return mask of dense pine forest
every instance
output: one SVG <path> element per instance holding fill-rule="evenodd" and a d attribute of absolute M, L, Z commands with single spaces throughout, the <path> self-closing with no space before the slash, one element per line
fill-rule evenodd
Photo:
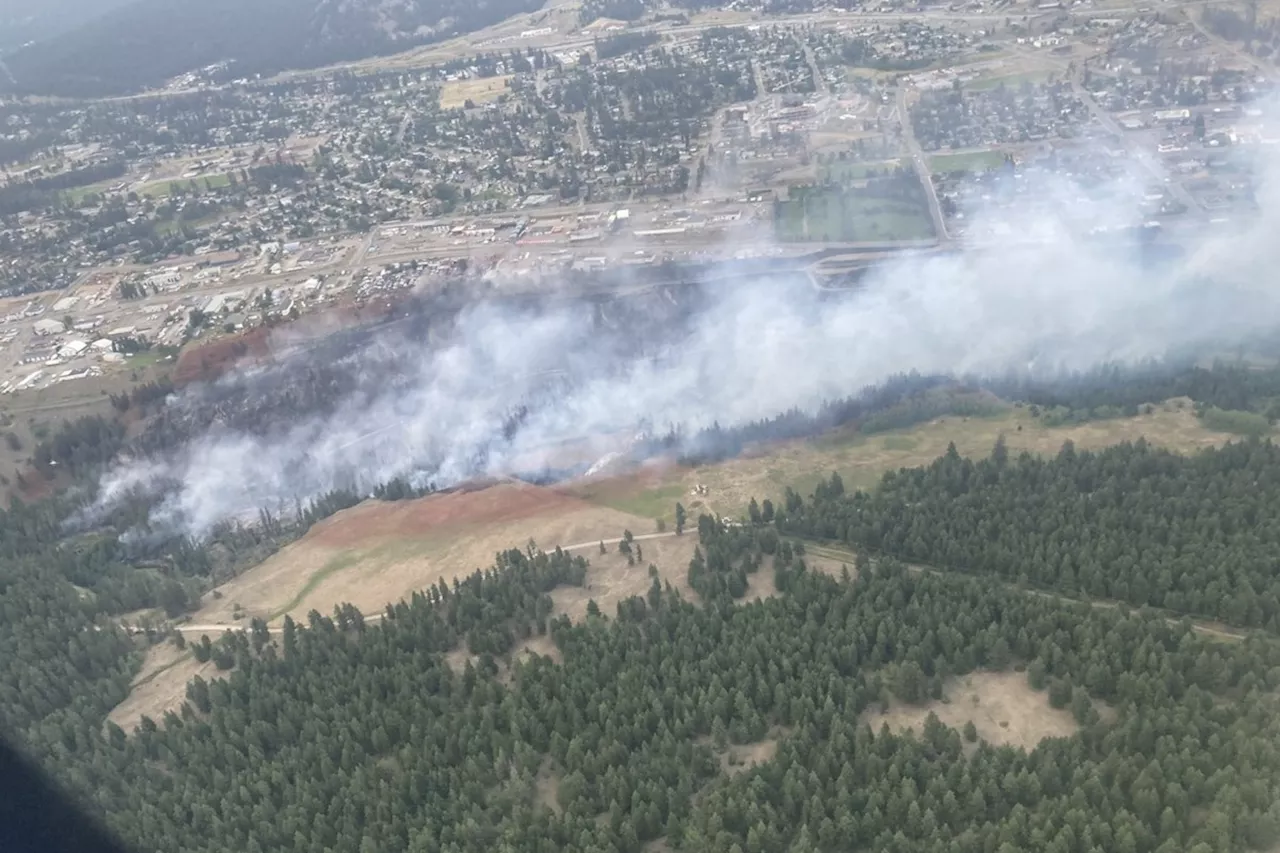
<path fill-rule="evenodd" d="M 119 627 L 121 613 L 157 605 L 177 616 L 209 585 L 362 496 L 337 492 L 287 518 L 219 530 L 209 542 L 138 543 L 120 536 L 147 516 L 144 504 L 75 524 L 84 496 L 73 491 L 0 512 L 0 732 L 14 737 L 139 851 L 301 851 L 327 853 L 514 851 L 788 853 L 851 851 L 1218 853 L 1273 849 L 1280 840 L 1280 620 L 1280 448 L 1257 438 L 1187 457 L 1137 443 L 1087 453 L 1066 444 L 1055 457 L 1013 456 L 1000 441 L 986 460 L 963 459 L 953 450 L 926 467 L 889 473 L 873 492 L 848 492 L 834 475 L 811 494 L 752 504 L 734 525 L 704 514 L 684 533 L 699 544 L 686 574 L 695 602 L 654 576 L 648 592 L 575 624 L 555 612 L 551 591 L 585 584 L 585 558 L 528 547 L 499 554 L 489 569 L 426 589 L 370 618 L 348 605 L 272 632 L 263 624 L 193 644 L 196 658 L 215 662 L 219 677 L 191 682 L 184 705 L 127 733 L 106 719 L 127 693 L 148 643 L 175 642 L 161 631 L 132 637 Z M 958 676 L 1008 672 L 1076 720 L 1078 731 L 1025 748 L 990 743 L 931 718 L 910 734 L 880 724 L 886 707 L 939 707 Z M 1268 417 L 1273 385 L 1261 374 L 1195 370 L 1174 381 L 1204 405 Z M 37 457 L 82 475 L 98 469 L 122 441 L 119 431 L 85 420 L 50 440 Z M 1148 390 L 1120 396 L 1099 380 L 1026 403 L 1099 415 L 1097 407 L 1140 405 Z M 858 416 L 929 408 L 942 384 L 910 377 Z M 835 539 L 856 553 L 844 571 L 821 572 L 808 552 Z M 777 748 L 756 766 L 728 764 L 727 748 L 768 742 Z M 1254 630 L 1238 641 L 1205 635 L 1192 620 L 1207 617 Z M 390 483 L 378 493 L 389 500 L 415 496 L 406 483 Z M 556 657 L 526 655 L 530 640 Z"/>
<path fill-rule="evenodd" d="M 953 448 L 928 467 L 887 474 L 875 493 L 846 494 L 837 476 L 817 490 L 809 502 L 791 493 L 777 523 L 782 530 L 811 537 L 833 539 L 937 567 L 994 574 L 1022 583 L 1088 598 L 1107 598 L 1220 619 L 1236 625 L 1280 631 L 1280 575 L 1277 571 L 1280 536 L 1280 447 L 1251 439 L 1186 457 L 1139 442 L 1095 452 L 1077 452 L 1070 442 L 1051 460 L 1024 454 L 1013 460 L 1000 442 L 988 460 L 962 459 Z"/>
<path fill-rule="evenodd" d="M 376 626 L 346 608 L 270 639 L 262 632 L 225 639 L 237 662 L 227 680 L 192 682 L 185 707 L 131 736 L 86 714 L 49 747 L 54 765 L 143 850 L 353 851 L 614 850 L 636 853 L 658 838 L 671 849 L 751 853 L 861 849 L 951 851 L 1222 851 L 1263 847 L 1280 839 L 1280 724 L 1273 690 L 1280 685 L 1280 648 L 1265 638 L 1227 645 L 1199 638 L 1186 623 L 1033 597 L 989 579 L 912 573 L 888 559 L 839 580 L 807 569 L 802 551 L 766 529 L 727 529 L 704 517 L 704 579 L 772 568 L 786 594 L 750 604 L 736 603 L 727 585 L 698 607 L 661 585 L 579 625 L 547 616 L 546 589 L 580 579 L 581 558 L 509 551 L 494 569 L 457 586 L 434 588 L 392 608 Z M 1070 704 L 1082 727 L 1075 736 L 1044 741 L 1033 751 L 971 743 L 932 717 L 919 733 L 895 734 L 867 723 L 884 702 L 926 702 L 950 675 L 1023 665 L 1054 703 Z M 768 736 L 781 739 L 774 759 L 730 777 L 721 772 L 717 750 Z M 496 659 L 522 636 L 546 630 L 564 655 L 559 664 L 541 656 L 505 672 Z M 484 654 L 455 673 L 441 655 L 461 642 L 483 644 Z M 1105 723 L 1091 699 L 1113 710 Z M 540 780 L 558 781 L 550 797 Z"/>

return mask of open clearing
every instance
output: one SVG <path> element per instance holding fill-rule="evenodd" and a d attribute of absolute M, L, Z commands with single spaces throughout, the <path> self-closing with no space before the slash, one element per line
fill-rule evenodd
<path fill-rule="evenodd" d="M 736 775 L 773 759 L 777 753 L 779 738 L 783 733 L 776 730 L 764 739 L 752 743 L 730 745 L 718 755 L 722 772 L 730 776 Z"/>
<path fill-rule="evenodd" d="M 874 488 L 886 471 L 927 464 L 944 453 L 952 441 L 963 456 L 986 457 L 1002 433 L 1011 452 L 1056 453 L 1067 439 L 1081 449 L 1097 449 L 1140 438 L 1181 453 L 1222 445 L 1233 436 L 1204 428 L 1185 401 L 1169 401 L 1149 414 L 1061 427 L 1047 427 L 1023 408 L 1011 408 L 999 415 L 984 418 L 949 416 L 907 429 L 871 435 L 854 430 L 834 433 L 812 439 L 771 445 L 724 462 L 698 468 L 654 466 L 634 476 L 576 484 L 566 489 L 584 499 L 673 523 L 675 501 L 683 502 L 693 524 L 700 509 L 738 518 L 751 498 L 779 500 L 788 486 L 807 496 L 819 480 L 834 471 L 840 474 L 847 488 Z M 690 493 L 696 484 L 708 486 L 709 494 L 698 497 Z"/>
<path fill-rule="evenodd" d="M 864 180 L 869 177 L 882 175 L 901 167 L 903 161 L 896 159 L 876 162 L 838 161 L 819 166 L 818 171 L 823 180 L 829 180 L 838 183 L 848 181 Z"/>
<path fill-rule="evenodd" d="M 186 686 L 197 674 L 208 680 L 218 676 L 218 671 L 212 662 L 198 663 L 189 649 L 179 650 L 169 641 L 149 648 L 141 668 L 134 680 L 128 697 L 108 714 L 108 719 L 127 732 L 132 732 L 144 714 L 159 723 L 165 711 L 178 709 L 186 698 Z"/>
<path fill-rule="evenodd" d="M 446 110 L 464 107 L 468 99 L 476 106 L 495 100 L 507 90 L 507 84 L 512 75 L 501 75 L 492 77 L 449 81 L 443 84 L 440 94 L 440 108 Z"/>
<path fill-rule="evenodd" d="M 970 171 L 975 172 L 992 170 L 1001 167 L 1005 162 L 1006 153 L 996 150 L 978 150 L 977 151 L 950 153 L 934 155 L 929 158 L 930 169 L 935 173 L 944 173 L 956 171 Z"/>
<path fill-rule="evenodd" d="M 841 188 L 820 188 L 780 203 L 774 225 L 776 235 L 780 241 L 803 241 L 846 242 L 925 239 L 934 236 L 927 208 L 921 204 L 889 195 L 877 195 L 868 190 L 848 192 Z"/>
<path fill-rule="evenodd" d="M 288 613 L 297 621 L 313 609 L 329 615 L 337 604 L 348 602 L 371 614 L 429 584 L 460 577 L 492 565 L 497 552 L 533 542 L 546 549 L 619 537 L 626 528 L 638 535 L 651 532 L 654 523 L 642 517 L 595 505 L 552 489 L 512 482 L 468 492 L 443 493 L 416 500 L 391 503 L 368 501 L 317 524 L 307 535 L 220 588 L 221 599 L 207 598 L 205 606 L 190 619 L 194 624 L 245 626 L 255 616 L 277 623 Z M 655 546 L 652 555 L 656 559 L 662 546 Z M 588 550 L 587 555 L 594 561 L 600 556 Z"/>
<path fill-rule="evenodd" d="M 278 626 L 286 613 L 301 621 L 312 608 L 328 615 L 338 603 L 349 602 L 371 615 L 420 588 L 491 566 L 497 552 L 533 541 L 544 549 L 578 544 L 591 564 L 584 587 L 554 589 L 555 612 L 580 621 L 591 599 L 610 617 L 620 600 L 648 592 L 650 564 L 689 601 L 698 598 L 687 585 L 687 565 L 697 544 L 696 532 L 637 541 L 643 556 L 631 566 L 613 543 L 602 556 L 595 543 L 615 539 L 627 528 L 638 537 L 652 535 L 658 519 L 673 528 L 675 502 L 684 502 L 692 529 L 699 511 L 738 517 L 751 497 L 779 499 L 787 485 L 807 495 L 820 478 L 838 470 L 848 487 L 873 488 L 885 471 L 931 462 L 953 441 L 962 455 L 985 457 L 1001 433 L 1012 452 L 1055 453 L 1068 438 L 1083 450 L 1141 438 L 1182 452 L 1223 444 L 1231 436 L 1203 428 L 1186 401 L 1171 401 L 1147 415 L 1050 429 L 1018 407 L 989 418 L 944 417 L 909 429 L 869 436 L 853 430 L 769 446 L 725 462 L 697 469 L 655 463 L 627 476 L 600 478 L 549 489 L 515 481 L 395 503 L 368 501 L 318 524 L 305 536 L 219 589 L 190 620 L 193 625 L 242 628 L 256 615 Z M 167 645 L 152 648 L 129 697 L 110 717 L 128 729 L 145 713 L 154 718 L 181 704 L 189 678 L 211 669 Z M 1055 717 L 1039 718 L 1044 699 L 1005 674 L 971 676 L 983 710 L 964 709 L 987 740 L 1031 736 Z M 814 548 L 808 559 L 814 569 L 838 575 L 842 564 L 852 567 L 852 555 Z M 776 595 L 770 566 L 751 576 L 747 600 Z M 533 637 L 515 651 L 559 657 L 548 637 Z M 900 708 L 888 717 L 922 723 L 930 709 Z M 933 707 L 945 723 L 954 706 Z M 461 648 L 452 663 L 461 666 L 469 655 Z M 695 484 L 708 486 L 708 495 L 690 494 Z M 1012 702 L 1036 702 L 1034 713 Z"/>
<path fill-rule="evenodd" d="M 687 568 L 697 544 L 696 530 L 681 536 L 673 536 L 634 543 L 633 548 L 639 547 L 643 557 L 629 566 L 626 556 L 618 551 L 616 545 L 607 546 L 607 553 L 602 555 L 597 548 L 585 549 L 580 553 L 591 562 L 583 588 L 560 586 L 551 592 L 556 615 L 565 614 L 575 621 L 585 619 L 589 601 L 594 599 L 603 615 L 615 616 L 618 602 L 633 596 L 645 596 L 652 583 L 647 567 L 652 563 L 658 569 L 660 580 L 669 583 L 687 600 L 697 602 L 699 597 L 687 584 Z"/>
<path fill-rule="evenodd" d="M 1052 708 L 1046 691 L 1036 691 L 1031 688 L 1024 673 L 1007 672 L 976 672 L 961 678 L 951 679 L 945 687 L 943 701 L 914 706 L 894 702 L 887 713 L 881 713 L 878 707 L 864 713 L 863 720 L 877 730 L 886 723 L 891 731 L 900 732 L 910 729 L 920 733 L 929 714 L 934 713 L 942 723 L 959 731 L 972 720 L 980 738 L 994 745 L 1009 745 L 1030 750 L 1047 737 L 1069 737 L 1079 728 L 1070 711 Z"/>

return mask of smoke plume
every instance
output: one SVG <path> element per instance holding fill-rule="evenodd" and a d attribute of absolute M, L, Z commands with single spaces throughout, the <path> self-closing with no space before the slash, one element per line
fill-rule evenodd
<path fill-rule="evenodd" d="M 591 452 L 605 456 L 644 428 L 735 426 L 795 407 L 806 411 L 902 372 L 984 375 L 1086 369 L 1104 363 L 1160 359 L 1173 348 L 1211 347 L 1270 330 L 1280 321 L 1280 289 L 1269 274 L 1280 260 L 1280 191 L 1271 168 L 1258 178 L 1258 215 L 1228 231 L 1177 237 L 1185 253 L 1176 265 L 1147 264 L 1132 244 L 1098 239 L 1088 233 L 1097 223 L 1132 222 L 1142 180 L 1085 189 L 1062 175 L 1020 174 L 1011 201 L 966 212 L 975 247 L 958 253 L 906 257 L 877 267 L 856 290 L 836 294 L 798 277 L 719 279 L 702 287 L 703 299 L 679 328 L 650 342 L 629 340 L 630 329 L 602 327 L 588 303 L 560 299 L 533 310 L 495 298 L 466 307 L 446 334 L 425 341 L 382 335 L 352 354 L 362 378 L 334 407 L 265 433 L 217 428 L 174 450 L 119 465 L 100 485 L 99 506 L 147 483 L 161 493 L 152 525 L 200 536 L 221 520 L 305 501 L 334 488 L 365 488 L 398 477 L 445 486 L 471 477 L 550 467 L 565 441 L 592 441 Z M 394 382 L 373 367 L 390 352 L 399 366 Z"/>

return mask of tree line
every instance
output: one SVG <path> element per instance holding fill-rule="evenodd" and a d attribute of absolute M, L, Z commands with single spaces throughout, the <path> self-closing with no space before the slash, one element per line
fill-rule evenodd
<path fill-rule="evenodd" d="M 1079 451 L 1068 441 L 1055 457 L 1011 456 L 1001 439 L 986 460 L 963 459 L 953 446 L 930 466 L 887 473 L 875 491 L 846 493 L 837 474 L 820 486 L 809 501 L 789 492 L 777 523 L 786 533 L 840 541 L 907 560 L 974 573 L 986 573 L 1075 596 L 1118 600 L 1136 606 L 1152 606 L 1226 621 L 1234 625 L 1280 631 L 1280 578 L 1273 558 L 1280 536 L 1280 449 L 1268 441 L 1248 440 L 1186 457 L 1137 441 L 1095 452 Z"/>
<path fill-rule="evenodd" d="M 286 628 L 277 640 L 259 630 L 218 641 L 233 659 L 226 679 L 192 681 L 186 705 L 130 735 L 97 720 L 65 725 L 52 761 L 141 850 L 474 851 L 493 849 L 637 852 L 659 838 L 671 849 L 728 853 L 877 849 L 899 851 L 1224 851 L 1263 848 L 1280 838 L 1280 747 L 1272 690 L 1280 685 L 1280 653 L 1267 639 L 1224 645 L 1199 638 L 1187 624 L 1025 595 L 990 578 L 913 574 L 889 558 L 862 565 L 839 579 L 807 569 L 802 547 L 780 541 L 768 526 L 730 528 L 704 516 L 698 555 L 706 567 L 766 563 L 787 577 L 784 595 L 743 605 L 727 590 L 696 606 L 655 579 L 650 592 L 576 624 L 555 616 L 545 626 L 563 658 L 505 659 L 522 630 L 538 631 L 538 603 L 553 584 L 580 582 L 581 557 L 507 551 L 488 573 L 416 594 L 373 625 L 349 607 Z M 1052 703 L 1073 708 L 1081 730 L 1027 750 L 975 742 L 931 717 L 920 732 L 896 734 L 875 723 L 877 710 L 894 701 L 917 703 L 939 697 L 952 676 L 1017 667 Z M 730 778 L 716 758 L 727 745 L 779 740 L 776 757 Z M 474 655 L 456 671 L 442 657 L 451 650 Z"/>

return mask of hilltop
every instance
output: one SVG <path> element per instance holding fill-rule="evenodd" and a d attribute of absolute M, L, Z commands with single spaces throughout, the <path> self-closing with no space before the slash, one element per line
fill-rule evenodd
<path fill-rule="evenodd" d="M 95 97 L 123 94 L 156 86 L 185 73 L 207 68 L 214 79 L 250 78 L 289 69 L 308 68 L 402 50 L 479 29 L 541 6 L 539 0 L 506 0 L 481 4 L 444 0 L 429 3 L 424 0 L 278 0 L 266 4 L 252 0 L 137 0 L 74 28 L 16 50 L 4 60 L 12 78 L 0 82 L 14 93 L 79 97 Z"/>

